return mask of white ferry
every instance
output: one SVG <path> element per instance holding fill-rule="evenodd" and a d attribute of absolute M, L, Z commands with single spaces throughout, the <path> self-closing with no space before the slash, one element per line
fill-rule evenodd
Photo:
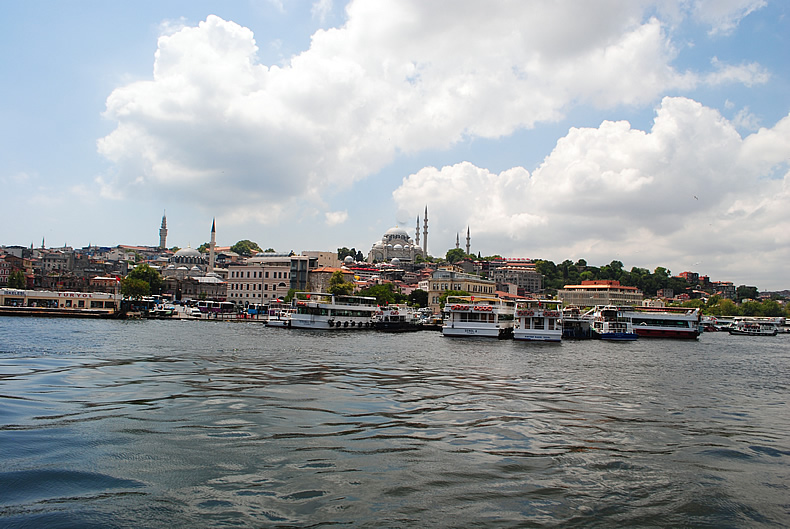
<path fill-rule="evenodd" d="M 784 323 L 774 318 L 740 317 L 736 317 L 732 326 L 727 329 L 731 335 L 756 336 L 776 336 L 779 331 L 779 325 Z"/>
<path fill-rule="evenodd" d="M 592 310 L 593 318 L 593 330 L 597 338 L 604 340 L 617 341 L 625 341 L 636 340 L 639 336 L 634 332 L 631 318 L 622 310 L 616 306 L 609 305 L 596 307 Z"/>
<path fill-rule="evenodd" d="M 494 298 L 467 296 L 449 296 L 444 307 L 445 316 L 442 331 L 444 336 L 472 336 L 498 338 L 511 338 L 513 332 L 515 308 L 515 302 Z"/>
<path fill-rule="evenodd" d="M 563 332 L 562 317 L 562 302 L 557 300 L 545 300 L 530 299 L 526 300 L 518 300 L 516 304 L 515 325 L 513 332 L 513 339 L 520 340 L 550 342 L 561 342 Z"/>
<path fill-rule="evenodd" d="M 634 331 L 641 337 L 675 338 L 686 339 L 697 339 L 702 331 L 701 313 L 699 308 L 648 307 L 635 306 L 633 307 L 620 307 L 625 316 L 631 319 Z"/>
<path fill-rule="evenodd" d="M 295 310 L 289 317 L 287 327 L 294 328 L 330 330 L 338 330 L 373 329 L 373 317 L 378 310 L 377 298 L 357 296 L 336 296 L 328 293 L 310 292 L 298 292 L 291 305 Z"/>

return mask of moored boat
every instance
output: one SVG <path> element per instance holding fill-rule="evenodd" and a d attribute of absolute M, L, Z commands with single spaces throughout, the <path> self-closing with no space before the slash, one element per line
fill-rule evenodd
<path fill-rule="evenodd" d="M 627 341 L 636 340 L 639 336 L 634 332 L 631 319 L 618 307 L 611 305 L 599 306 L 593 309 L 593 330 L 596 337 L 603 340 L 616 341 Z"/>
<path fill-rule="evenodd" d="M 547 300 L 527 299 L 516 301 L 515 322 L 513 333 L 513 338 L 519 340 L 549 342 L 561 342 L 563 333 L 561 300 Z"/>
<path fill-rule="evenodd" d="M 497 338 L 503 339 L 512 337 L 514 324 L 515 302 L 497 298 L 466 296 L 449 296 L 444 307 L 445 316 L 442 331 L 444 336 L 471 336 Z"/>
<path fill-rule="evenodd" d="M 776 336 L 779 330 L 779 326 L 775 320 L 771 318 L 736 318 L 732 326 L 727 329 L 731 335 L 752 336 Z"/>
<path fill-rule="evenodd" d="M 378 310 L 376 298 L 357 296 L 336 296 L 328 293 L 312 292 L 298 292 L 291 305 L 295 310 L 290 316 L 287 327 L 308 329 L 343 330 L 373 329 L 373 317 Z"/>
<path fill-rule="evenodd" d="M 593 337 L 593 333 L 591 327 L 591 318 L 586 316 L 581 313 L 581 309 L 577 306 L 573 305 L 569 305 L 562 309 L 562 335 L 564 339 L 589 339 Z"/>
<path fill-rule="evenodd" d="M 419 312 L 413 308 L 405 304 L 390 304 L 381 308 L 376 315 L 374 322 L 375 329 L 384 332 L 408 332 L 417 331 L 422 329 L 422 322 Z"/>
<path fill-rule="evenodd" d="M 633 329 L 640 337 L 663 338 L 696 339 L 701 333 L 702 329 L 700 308 L 648 307 L 635 306 L 633 307 L 620 307 L 625 316 L 631 319 Z"/>

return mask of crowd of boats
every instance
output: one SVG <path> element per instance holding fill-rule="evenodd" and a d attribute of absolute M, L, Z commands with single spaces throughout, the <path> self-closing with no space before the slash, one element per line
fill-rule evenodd
<path fill-rule="evenodd" d="M 563 306 L 560 300 L 542 299 L 509 300 L 482 296 L 449 296 L 440 314 L 432 314 L 430 309 L 419 309 L 403 304 L 380 305 L 375 298 L 359 296 L 338 296 L 321 292 L 299 292 L 289 303 L 277 302 L 240 308 L 229 302 L 198 300 L 177 304 L 164 302 L 161 298 L 138 300 L 131 310 L 142 317 L 153 318 L 255 320 L 272 327 L 342 331 L 375 330 L 387 332 L 407 332 L 425 330 L 439 330 L 447 337 L 468 336 L 546 342 L 559 342 L 564 339 L 594 338 L 615 341 L 626 341 L 647 338 L 697 339 L 702 332 L 725 331 L 733 335 L 770 336 L 789 332 L 784 318 L 756 318 L 750 317 L 716 318 L 703 316 L 698 308 L 688 308 L 604 305 L 582 310 L 574 306 Z M 71 293 L 0 289 L 0 314 L 96 317 L 115 317 L 124 301 L 118 295 L 99 293 Z"/>
<path fill-rule="evenodd" d="M 635 340 L 641 337 L 653 338 L 697 339 L 702 332 L 725 330 L 734 335 L 774 336 L 785 326 L 784 318 L 737 318 L 724 322 L 703 317 L 698 308 L 641 307 L 604 305 L 585 310 L 572 306 L 563 307 L 561 301 L 544 299 L 505 300 L 493 297 L 449 296 L 439 318 L 424 309 L 417 309 L 404 304 L 379 305 L 375 298 L 356 296 L 336 296 L 325 293 L 299 293 L 291 303 L 270 305 L 265 315 L 265 324 L 272 327 L 348 331 L 371 329 L 387 332 L 406 332 L 430 329 L 439 330 L 447 337 L 466 336 L 546 342 L 559 342 L 565 339 L 581 339 L 592 338 L 615 341 Z"/>

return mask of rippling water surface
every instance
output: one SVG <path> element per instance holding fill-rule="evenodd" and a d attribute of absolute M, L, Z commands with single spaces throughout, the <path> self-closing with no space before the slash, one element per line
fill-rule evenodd
<path fill-rule="evenodd" d="M 697 342 L 642 340 L 632 343 L 570 342 L 554 345 L 444 338 L 434 331 L 399 335 L 269 329 L 258 323 L 163 321 L 118 322 L 0 317 L 0 527 L 330 526 L 387 527 L 616 527 L 781 527 L 790 525 L 790 336 L 755 338 L 708 333 Z"/>

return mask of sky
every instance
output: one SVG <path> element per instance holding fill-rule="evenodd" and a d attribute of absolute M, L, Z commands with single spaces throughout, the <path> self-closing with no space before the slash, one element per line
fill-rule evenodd
<path fill-rule="evenodd" d="M 220 247 L 246 238 L 275 251 L 332 250 L 346 246 L 366 253 L 388 228 L 399 225 L 414 236 L 417 222 L 428 208 L 428 254 L 442 257 L 469 228 L 473 254 L 578 261 L 599 266 L 618 260 L 628 269 L 665 267 L 675 274 L 691 271 L 765 291 L 789 288 L 790 234 L 790 4 L 782 0 L 525 0 L 511 1 L 335 0 L 137 1 L 133 2 L 4 0 L 0 28 L 0 195 L 2 202 L 0 245 L 157 245 L 162 214 L 167 213 L 168 246 L 196 247 L 209 240 L 213 218 Z"/>

